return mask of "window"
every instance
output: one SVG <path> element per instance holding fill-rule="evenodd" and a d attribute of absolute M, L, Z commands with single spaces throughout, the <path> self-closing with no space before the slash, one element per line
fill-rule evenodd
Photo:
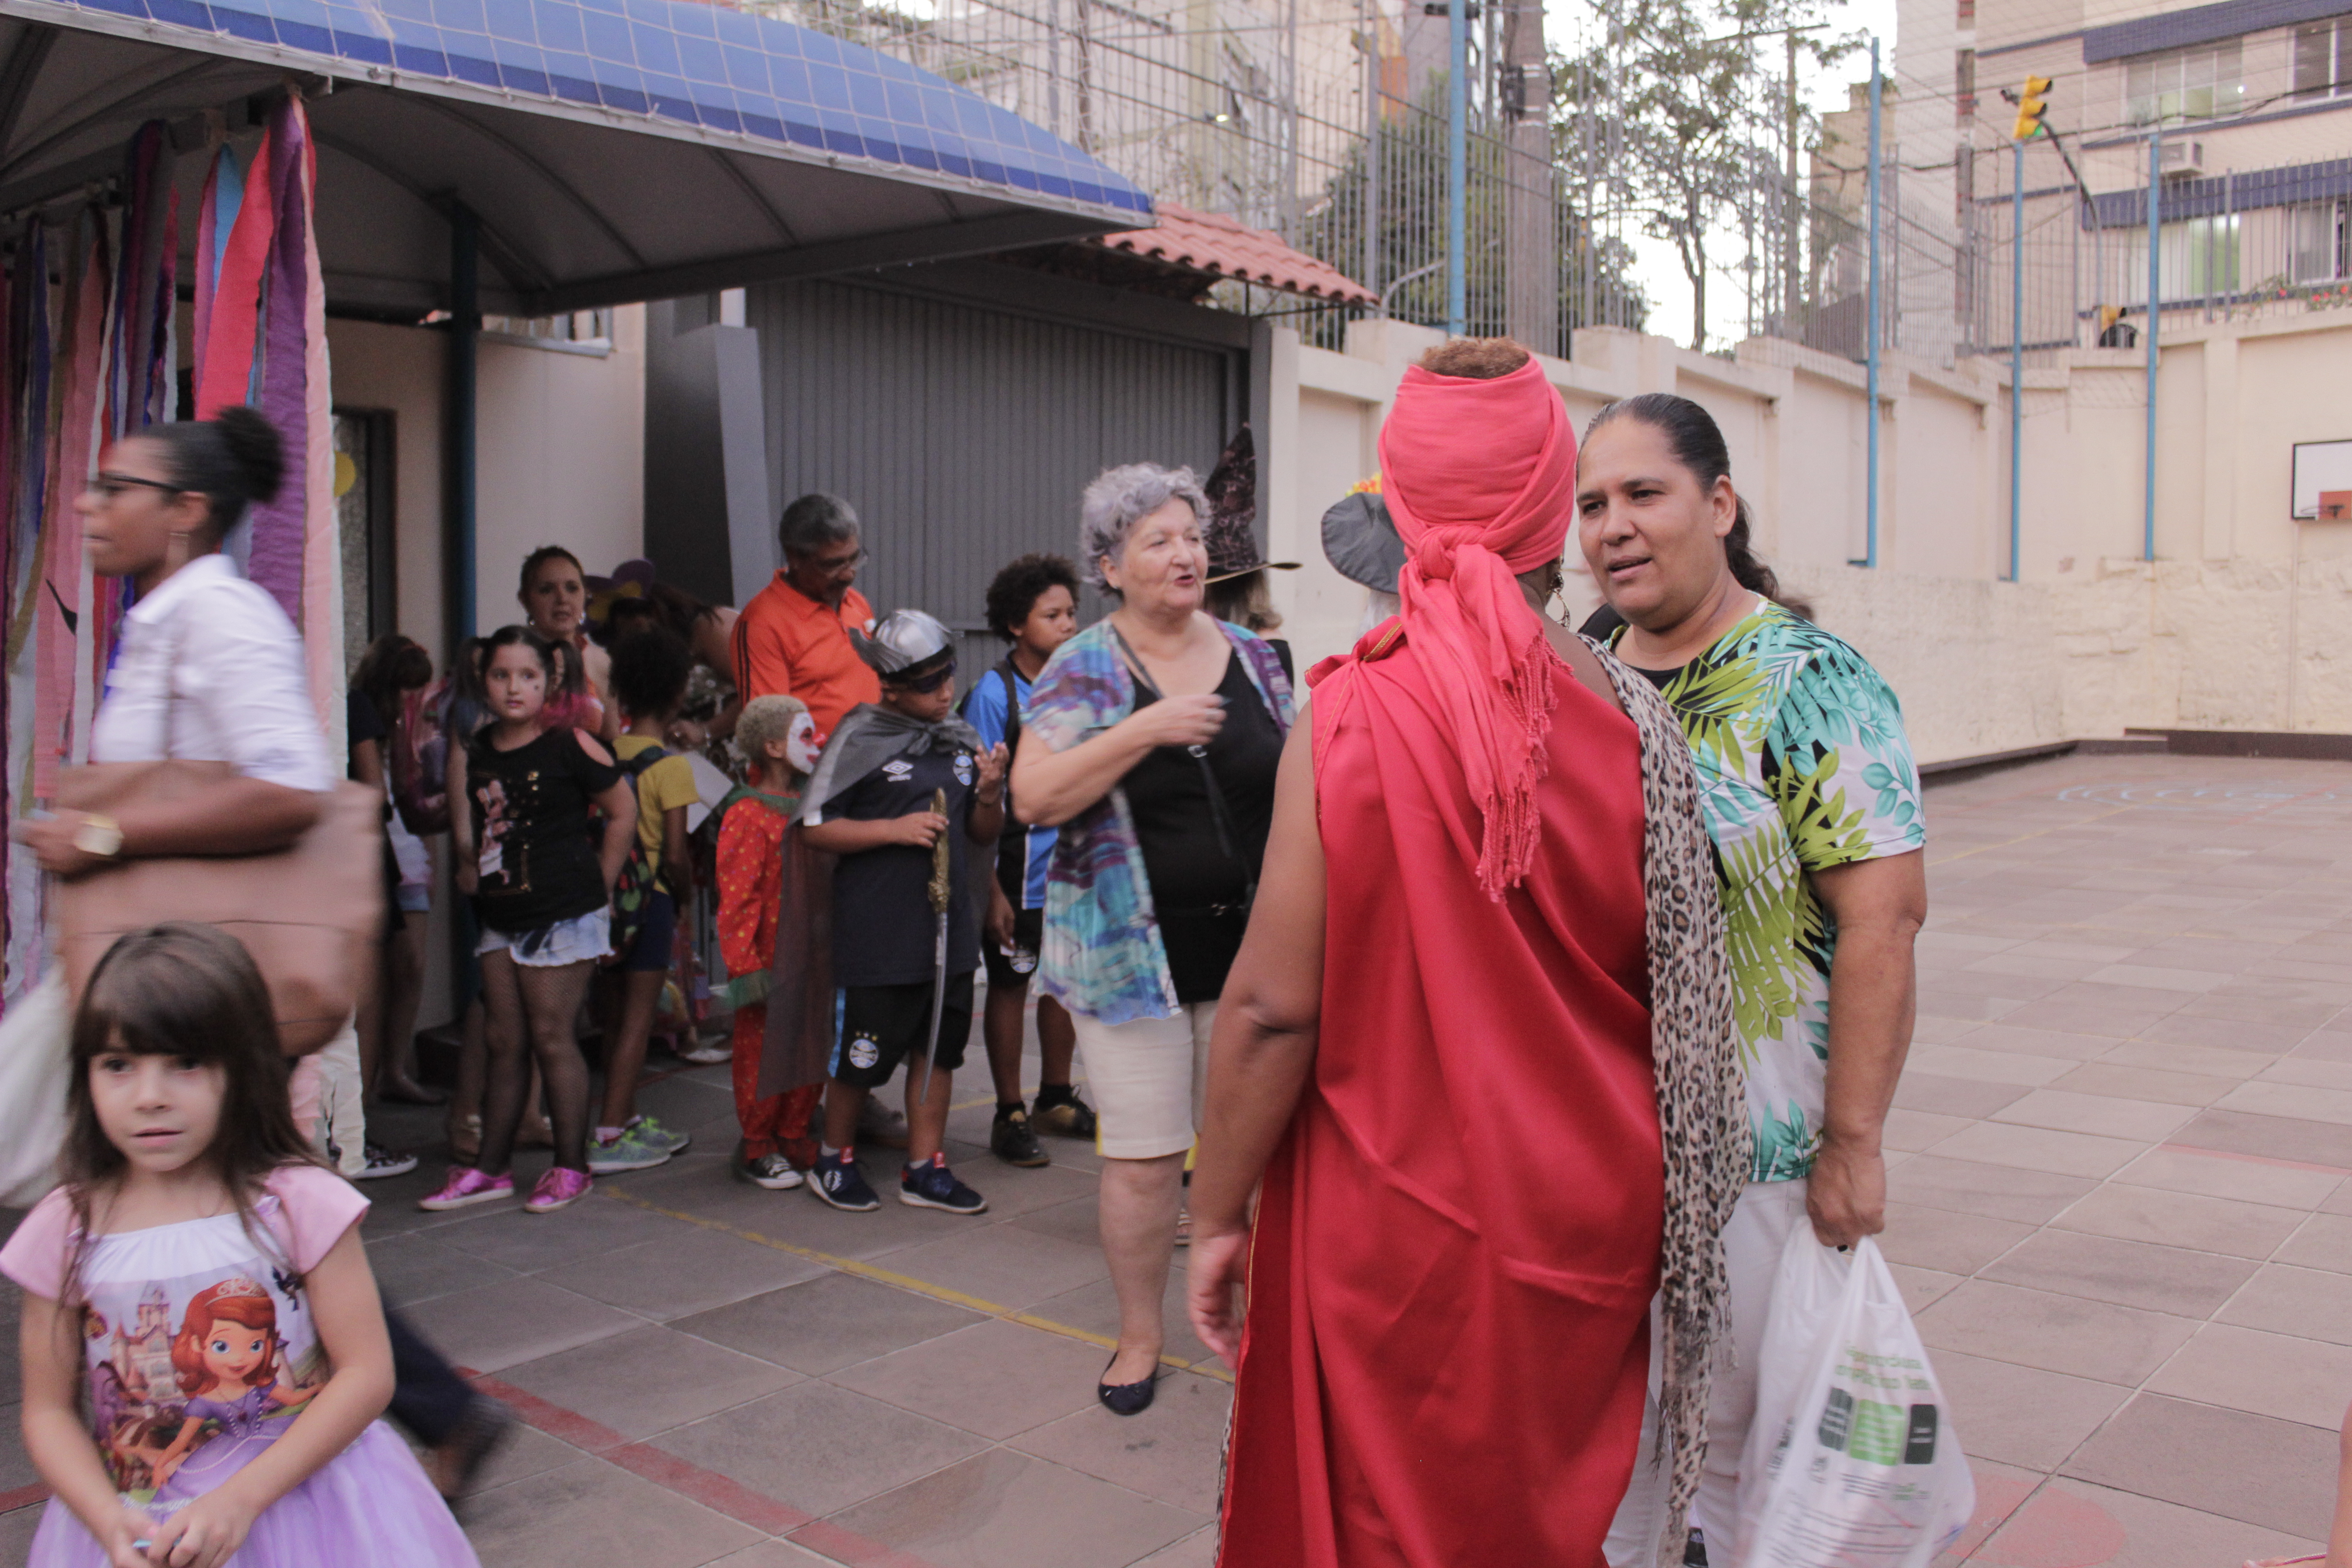
<path fill-rule="evenodd" d="M 2332 281 L 2352 270 L 2347 267 L 2347 232 L 2342 204 L 2336 200 L 2297 205 L 2290 209 L 2291 277 L 2295 283 Z"/>
<path fill-rule="evenodd" d="M 1972 30 L 1976 23 L 1976 0 L 1957 0 L 1957 9 L 1956 19 L 1958 27 L 1962 30 Z"/>
<path fill-rule="evenodd" d="M 2161 299 L 2170 306 L 2241 289 L 2242 233 L 2240 214 L 2163 223 L 2161 229 L 2160 268 Z M 2126 303 L 2145 305 L 2147 278 L 2145 227 L 2134 232 L 2124 251 Z"/>
<path fill-rule="evenodd" d="M 2125 120 L 2129 125 L 2147 125 L 2158 121 L 2199 121 L 2233 116 L 2240 113 L 2245 101 L 2242 41 L 2233 39 L 2211 47 L 2147 57 L 2126 63 Z"/>
<path fill-rule="evenodd" d="M 2352 19 L 2338 19 L 2296 28 L 2293 43 L 2293 86 L 2295 100 L 2304 101 L 2352 93 Z"/>
<path fill-rule="evenodd" d="M 1973 122 L 1977 111 L 1976 54 L 1975 50 L 1960 50 L 1957 52 L 1955 78 L 1958 124 L 1968 126 Z"/>

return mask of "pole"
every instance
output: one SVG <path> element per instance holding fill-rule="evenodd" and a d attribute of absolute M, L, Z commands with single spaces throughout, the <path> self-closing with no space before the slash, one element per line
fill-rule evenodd
<path fill-rule="evenodd" d="M 1382 89 L 1378 14 L 1360 1 L 1360 16 L 1364 21 L 1366 64 L 1367 145 L 1366 153 L 1367 176 L 1363 216 L 1365 237 L 1362 281 L 1366 289 L 1378 295 L 1381 286 L 1379 280 L 1381 205 L 1382 174 Z"/>
<path fill-rule="evenodd" d="M 2021 449 L 2023 264 L 2024 203 L 2024 142 L 2013 142 L 2011 342 L 2010 487 L 2010 544 L 2009 580 L 2019 581 L 2021 497 Z"/>
<path fill-rule="evenodd" d="M 1880 500 L 1880 258 L 1881 237 L 1880 189 L 1882 80 L 1878 41 L 1873 38 L 1870 76 L 1866 195 L 1869 208 L 1867 230 L 1868 275 L 1866 301 L 1867 462 L 1866 536 L 1864 558 L 1849 563 L 1873 568 L 1876 566 Z"/>
<path fill-rule="evenodd" d="M 2150 132 L 2147 226 L 2148 257 L 2147 287 L 2146 387 L 2147 417 L 2145 478 L 2144 559 L 2152 563 L 2156 558 L 2156 475 L 2157 471 L 2158 347 L 2160 313 L 2160 229 L 2162 127 L 2160 119 Z"/>
<path fill-rule="evenodd" d="M 1794 337 L 1801 302 L 1799 221 L 1804 209 L 1798 185 L 1798 156 L 1800 134 L 1800 114 L 1797 82 L 1798 31 L 1792 26 L 1786 35 L 1787 89 L 1785 109 L 1785 154 L 1782 248 L 1784 302 L 1784 335 Z"/>
<path fill-rule="evenodd" d="M 480 319 L 478 306 L 479 217 L 463 203 L 452 201 L 447 208 L 450 224 L 450 316 L 446 366 L 446 511 L 444 543 L 448 619 L 446 637 L 453 662 L 466 640 L 478 634 L 476 514 L 477 426 L 477 347 Z"/>
<path fill-rule="evenodd" d="M 1468 22 L 1466 0 L 1448 0 L 1451 60 L 1448 99 L 1447 331 L 1451 337 L 1466 334 L 1466 234 Z"/>

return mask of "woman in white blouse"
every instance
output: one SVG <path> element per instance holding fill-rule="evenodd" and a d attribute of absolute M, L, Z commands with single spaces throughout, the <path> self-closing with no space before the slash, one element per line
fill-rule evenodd
<path fill-rule="evenodd" d="M 125 858 L 265 853 L 290 845 L 313 825 L 335 780 L 320 721 L 310 699 L 300 637 L 274 599 L 218 552 L 225 535 L 251 504 L 276 495 L 284 459 L 277 430 L 251 408 L 231 407 L 214 420 L 157 426 L 116 443 L 77 504 L 93 571 L 132 580 L 138 600 L 125 615 L 118 655 L 90 731 L 91 760 L 113 763 L 169 758 L 229 762 L 236 773 L 176 801 L 142 803 L 112 817 L 71 811 L 16 825 L 15 833 L 51 872 L 69 877 Z"/>

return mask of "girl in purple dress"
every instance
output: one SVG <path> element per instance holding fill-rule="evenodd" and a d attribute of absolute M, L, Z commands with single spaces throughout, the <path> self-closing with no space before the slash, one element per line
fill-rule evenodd
<path fill-rule="evenodd" d="M 310 1156 L 290 1117 L 267 989 L 242 945 L 212 928 L 173 923 L 121 938 L 94 972 L 76 1021 L 66 1182 L 34 1208 L 0 1253 L 0 1269 L 23 1287 L 24 1426 L 27 1448 L 53 1494 L 32 1544 L 27 1568 L 479 1568 L 476 1556 L 408 1447 L 378 1420 L 392 1390 L 391 1358 L 380 1304 L 357 1232 L 367 1201 Z"/>

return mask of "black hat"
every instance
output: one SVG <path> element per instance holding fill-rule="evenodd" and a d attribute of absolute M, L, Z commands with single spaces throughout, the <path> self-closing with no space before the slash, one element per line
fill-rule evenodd
<path fill-rule="evenodd" d="M 1399 591 L 1399 579 L 1406 556 L 1406 550 L 1388 511 L 1375 479 L 1368 482 L 1371 488 L 1353 490 L 1323 514 L 1320 532 L 1327 559 L 1343 576 L 1370 589 L 1393 595 Z"/>

